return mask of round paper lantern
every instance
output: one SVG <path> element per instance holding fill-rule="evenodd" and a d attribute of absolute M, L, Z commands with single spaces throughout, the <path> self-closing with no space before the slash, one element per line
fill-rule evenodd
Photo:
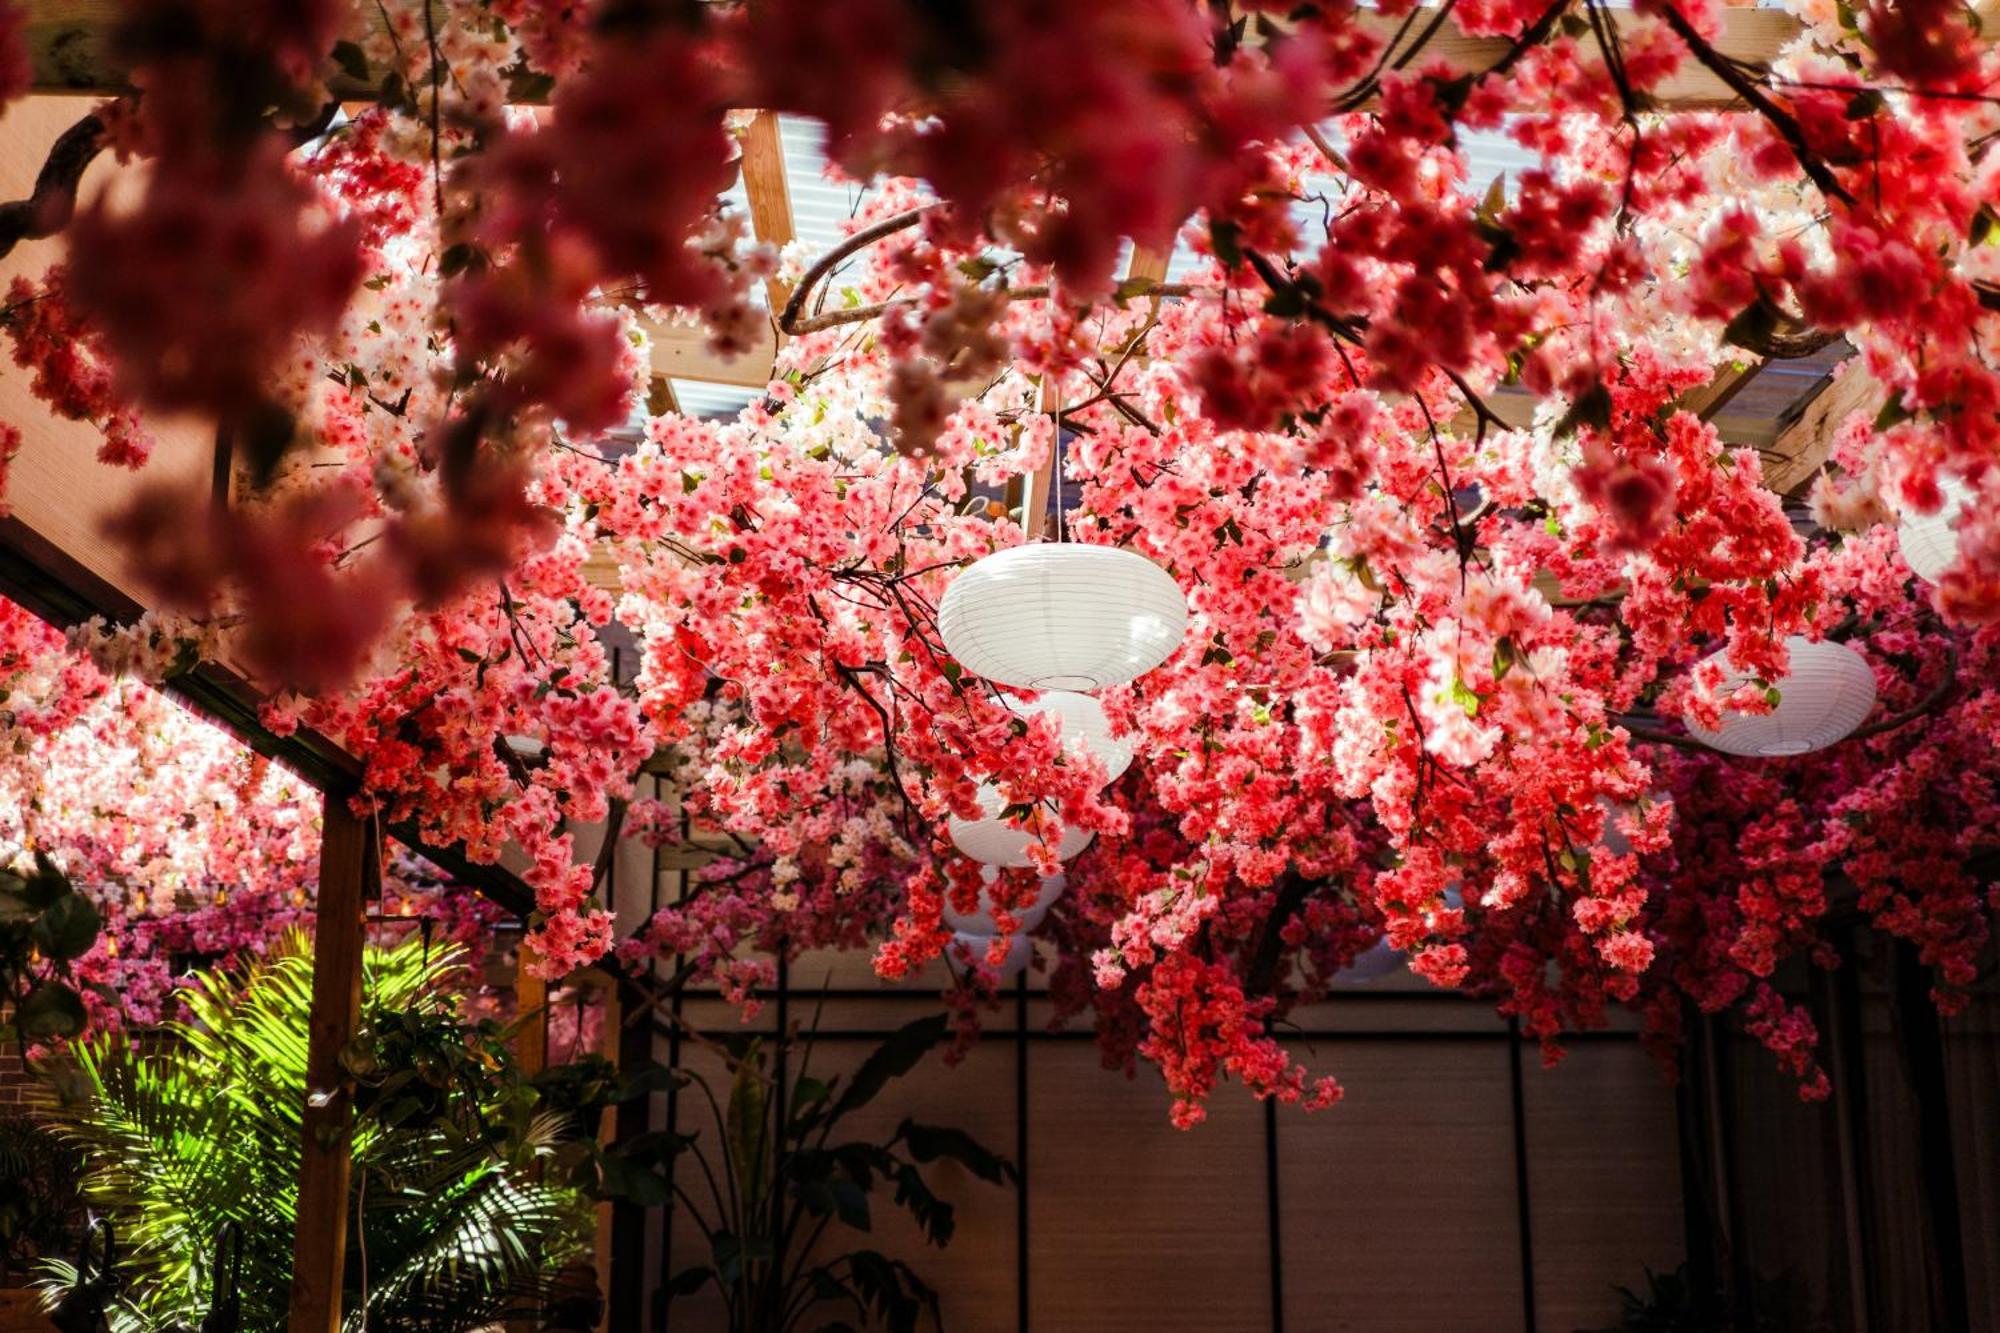
<path fill-rule="evenodd" d="M 967 671 L 1000 684 L 1027 688 L 1085 691 L 1129 681 L 1157 666 L 1175 651 L 1186 632 L 1186 599 L 1172 577 L 1141 555 L 1115 547 L 1069 543 L 1039 543 L 1010 548 L 984 557 L 960 573 L 944 593 L 937 622 L 946 647 Z"/>
<path fill-rule="evenodd" d="M 1004 696 L 1004 703 L 1022 717 L 1051 712 L 1057 717 L 1066 748 L 1092 753 L 1103 761 L 1109 781 L 1114 781 L 1126 771 L 1132 761 L 1133 749 L 1130 742 L 1113 738 L 1109 721 L 1098 701 L 1090 696 L 1061 690 L 1043 692 L 1033 703 L 1023 702 L 1011 696 Z"/>
<path fill-rule="evenodd" d="M 943 917 L 946 925 L 962 934 L 991 936 L 999 934 L 999 926 L 992 912 L 992 900 L 988 889 L 982 889 L 979 909 L 970 913 L 959 912 L 951 906 L 950 895 L 946 895 Z M 1031 931 L 1039 925 L 1065 888 L 1066 880 L 1061 874 L 1042 879 L 1036 896 L 1030 903 L 1013 911 L 1020 932 Z M 989 865 L 982 869 L 983 884 L 991 886 L 998 878 L 999 870 Z"/>
<path fill-rule="evenodd" d="M 997 788 L 982 784 L 977 800 L 988 817 L 977 820 L 966 820 L 954 817 L 949 821 L 949 834 L 955 846 L 971 859 L 988 865 L 1018 868 L 1030 865 L 1027 849 L 1034 840 L 1030 833 L 997 817 L 1006 806 Z M 1070 826 L 1064 828 L 1058 847 L 1058 858 L 1068 861 L 1087 848 L 1095 836 L 1093 832 Z"/>
<path fill-rule="evenodd" d="M 1872 670 L 1860 655 L 1843 644 L 1792 636 L 1786 641 L 1791 660 L 1789 675 L 1773 684 L 1779 693 L 1779 704 L 1768 714 L 1725 713 L 1720 729 L 1710 730 L 1690 721 L 1689 732 L 1712 749 L 1744 756 L 1780 757 L 1802 754 L 1832 746 L 1858 727 L 1873 709 L 1877 690 Z M 1734 671 L 1725 678 L 1725 691 L 1750 678 Z"/>
<path fill-rule="evenodd" d="M 1363 985 L 1394 973 L 1406 965 L 1406 956 L 1383 938 L 1357 956 L 1350 964 L 1335 975 L 1334 980 Z M 1443 907 L 1456 910 L 1463 908 L 1463 896 L 1458 881 L 1453 881 L 1444 888 L 1441 895 Z M 1434 913 L 1426 912 L 1427 924 L 1434 924 Z"/>
<path fill-rule="evenodd" d="M 1026 934 L 1016 933 L 1008 943 L 1004 959 L 997 971 L 986 962 L 992 940 L 990 936 L 957 933 L 948 947 L 951 956 L 961 967 L 986 972 L 1003 981 L 1013 978 L 1024 971 L 1032 955 L 1033 944 Z"/>
<path fill-rule="evenodd" d="M 1615 801 L 1607 796 L 1599 795 L 1599 805 L 1607 812 L 1599 844 L 1612 855 L 1627 855 L 1633 852 L 1633 846 L 1620 825 L 1622 819 L 1630 818 L 1636 820 L 1640 817 L 1639 805 L 1634 802 Z M 1655 805 L 1667 802 L 1670 798 L 1665 792 L 1652 792 L 1646 799 L 1649 804 Z"/>
<path fill-rule="evenodd" d="M 1385 940 L 1381 940 L 1355 957 L 1354 961 L 1335 975 L 1334 981 L 1358 984 L 1369 983 L 1391 974 L 1403 967 L 1405 960 L 1403 954 L 1395 949 Z"/>
<path fill-rule="evenodd" d="M 1928 515 L 1912 514 L 1903 517 L 1897 527 L 1897 541 L 1904 559 L 1914 573 L 1923 580 L 1934 584 L 1957 557 L 1956 523 L 1965 506 L 1973 498 L 1970 489 L 1956 478 L 1940 477 L 1939 484 L 1944 496 L 1944 503 L 1936 513 Z"/>

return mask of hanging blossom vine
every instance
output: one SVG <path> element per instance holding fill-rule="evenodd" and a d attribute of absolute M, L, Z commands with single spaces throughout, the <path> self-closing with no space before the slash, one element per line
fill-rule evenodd
<path fill-rule="evenodd" d="M 144 666 L 139 656 L 173 644 L 121 638 L 123 676 L 109 676 L 66 643 L 63 636 L 12 603 L 0 598 L 0 720 L 11 743 L 0 755 L 0 863 L 16 863 L 37 850 L 50 855 L 97 909 L 102 925 L 95 947 L 73 963 L 91 1028 L 153 1024 L 174 1016 L 192 968 L 263 954 L 288 931 L 311 928 L 316 916 L 321 797 L 306 784 L 132 676 L 174 674 L 173 661 Z M 379 914 L 452 939 L 473 940 L 488 932 L 505 914 L 406 853 L 393 849 L 385 865 Z"/>
<path fill-rule="evenodd" d="M 1271 1039 L 1272 1024 L 1382 938 L 1432 983 L 1490 997 L 1546 1043 L 1628 1005 L 1668 1044 L 1690 1011 L 1731 1008 L 1817 1093 L 1811 1024 L 1772 983 L 1785 958 L 1833 964 L 1827 921 L 1854 912 L 1917 947 L 1951 1006 L 1989 930 L 1994 629 L 2000 610 L 1992 81 L 1998 56 L 1959 5 L 1799 5 L 1800 33 L 1768 67 L 1721 53 L 1725 9 L 1697 0 L 1611 11 L 1589 0 L 1463 0 L 1443 11 L 1393 4 L 995 3 L 941 10 L 900 0 L 241 5 L 132 3 L 118 39 L 139 94 L 103 106 L 78 142 L 153 165 L 131 208 L 35 209 L 32 227 L 65 232 L 68 262 L 8 296 L 13 357 L 54 412 L 99 426 L 106 460 L 144 467 L 147 413 L 194 410 L 217 421 L 241 482 L 226 508 L 154 487 L 116 524 L 163 608 L 154 622 L 85 637 L 98 658 L 153 671 L 226 650 L 274 688 L 271 725 L 317 727 L 366 761 L 365 805 L 488 860 L 516 845 L 535 893 L 537 965 L 554 976 L 607 953 L 674 957 L 750 1000 L 772 953 L 869 946 L 887 976 L 929 963 L 983 886 L 941 833 L 991 782 L 1034 837 L 1034 866 L 997 884 L 996 965 L 1065 828 L 1098 834 L 1045 925 L 1062 1011 L 1093 1014 L 1111 1063 L 1156 1062 L 1187 1124 L 1219 1078 L 1315 1105 L 1339 1095 Z M 951 660 L 935 624 L 942 591 L 966 562 L 1024 539 L 1002 489 L 1061 450 L 1068 539 L 1124 545 L 1168 569 L 1190 599 L 1189 638 L 1168 664 L 1101 699 L 1140 759 L 1119 783 Z M 1810 534 L 1693 406 L 1724 365 L 1817 351 L 1844 337 L 1882 392 L 1840 427 Z M 1866 656 L 1896 726 L 1805 759 L 1743 763 L 1663 745 L 1678 723 L 1771 706 L 1791 635 L 1840 638 Z M 877 185 L 840 254 L 804 268 L 722 208 L 747 107 L 817 118 L 839 169 Z M 700 836 L 726 853 L 680 902 L 623 944 L 566 826 L 602 818 L 655 843 Z M 648 337 L 678 320 L 730 355 L 782 329 L 780 375 L 740 419 L 718 424 L 656 410 Z M 1975 492 L 1936 590 L 1912 578 L 1879 523 L 1940 507 L 1946 478 Z M 1534 164 L 1501 183 L 1471 180 L 1465 143 L 1503 134 Z M 1185 238 L 1198 257 L 1174 282 L 1119 277 L 1125 247 L 1163 255 Z M 1494 42 L 1484 63 L 1444 65 L 1425 46 L 1444 23 Z M 1665 110 L 1671 81 L 1699 73 L 1729 91 L 1729 110 Z M 336 125 L 331 78 L 371 83 L 377 104 Z M 634 804 L 634 776 L 650 762 L 671 796 Z M 970 1025 L 991 969 L 972 968 L 959 1001 Z"/>

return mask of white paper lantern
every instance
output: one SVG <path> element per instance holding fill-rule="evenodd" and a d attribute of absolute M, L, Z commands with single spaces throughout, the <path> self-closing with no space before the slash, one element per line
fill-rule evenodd
<path fill-rule="evenodd" d="M 946 925 L 962 934 L 991 936 L 999 934 L 999 925 L 993 914 L 990 890 L 982 887 L 979 909 L 971 913 L 959 912 L 951 906 L 950 894 L 946 895 L 943 917 Z M 1061 874 L 1041 879 L 1037 895 L 1030 903 L 1012 911 L 1021 933 L 1037 928 L 1065 887 L 1066 879 Z M 999 871 L 989 864 L 981 870 L 983 885 L 990 886 L 998 879 Z"/>
<path fill-rule="evenodd" d="M 1876 693 L 1874 674 L 1863 657 L 1843 644 L 1792 636 L 1786 641 L 1792 663 L 1787 677 L 1774 683 L 1780 702 L 1767 714 L 1725 713 L 1720 729 L 1712 731 L 1690 721 L 1689 732 L 1709 747 L 1736 755 L 1776 757 L 1802 754 L 1832 746 L 1857 728 L 1873 709 Z M 1723 688 L 1729 691 L 1750 678 L 1743 672 L 1730 672 Z"/>
<path fill-rule="evenodd" d="M 944 593 L 937 622 L 946 647 L 967 671 L 1000 684 L 1026 688 L 1086 691 L 1129 681 L 1157 666 L 1175 651 L 1186 633 L 1186 599 L 1172 577 L 1141 555 L 1115 547 L 1070 543 L 1039 543 L 1010 548 L 984 557 L 960 573 Z"/>
<path fill-rule="evenodd" d="M 1394 973 L 1406 965 L 1406 956 L 1383 938 L 1356 956 L 1353 962 L 1336 974 L 1334 980 L 1349 983 L 1364 984 Z M 1463 895 L 1458 881 L 1451 881 L 1441 892 L 1442 908 L 1456 910 L 1463 909 Z M 1427 925 L 1435 926 L 1435 911 L 1425 913 Z"/>
<path fill-rule="evenodd" d="M 1972 496 L 1970 488 L 1956 478 L 1940 477 L 1939 484 L 1945 501 L 1936 513 L 1928 515 L 1910 514 L 1903 517 L 1897 528 L 1897 540 L 1904 559 L 1914 573 L 1924 581 L 1935 584 L 1957 557 L 1957 520 Z"/>
<path fill-rule="evenodd" d="M 1075 751 L 1086 751 L 1100 757 L 1106 769 L 1108 781 L 1114 781 L 1128 769 L 1133 759 L 1133 748 L 1130 742 L 1112 737 L 1110 723 L 1098 701 L 1090 696 L 1062 690 L 1051 690 L 1042 693 L 1033 703 L 1023 702 L 1011 696 L 1002 696 L 1008 707 L 1024 717 L 1047 713 L 1055 714 L 1066 748 Z"/>
<path fill-rule="evenodd" d="M 1630 855 L 1634 850 L 1630 840 L 1621 826 L 1621 820 L 1639 821 L 1643 815 L 1639 802 L 1616 801 L 1608 796 L 1601 795 L 1597 800 L 1606 813 L 1599 844 L 1609 853 L 1615 855 Z M 1645 800 L 1646 805 L 1655 806 L 1669 802 L 1671 798 L 1668 793 L 1656 791 L 1648 794 Z"/>
<path fill-rule="evenodd" d="M 990 936 L 958 933 L 947 947 L 950 957 L 963 969 L 976 970 L 987 973 L 1000 981 L 1010 980 L 1025 970 L 1032 956 L 1033 945 L 1027 934 L 1017 933 L 1008 942 L 1004 959 L 997 970 L 986 962 L 992 940 Z"/>
<path fill-rule="evenodd" d="M 953 816 L 949 822 L 949 834 L 955 846 L 965 855 L 986 865 L 1019 868 L 1030 864 L 1027 849 L 1036 839 L 1025 829 L 1016 827 L 997 817 L 1005 807 L 1004 799 L 996 788 L 983 784 L 978 795 L 979 804 L 988 817 L 977 820 L 965 820 Z M 1087 848 L 1095 837 L 1094 833 L 1071 825 L 1064 828 L 1058 847 L 1060 860 L 1070 860 Z"/>
<path fill-rule="evenodd" d="M 1392 947 L 1385 938 L 1355 957 L 1354 961 L 1335 975 L 1334 981 L 1353 984 L 1365 984 L 1395 973 L 1404 966 L 1405 956 Z"/>

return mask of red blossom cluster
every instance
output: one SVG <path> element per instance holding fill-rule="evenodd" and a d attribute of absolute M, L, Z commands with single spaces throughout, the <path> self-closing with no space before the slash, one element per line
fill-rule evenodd
<path fill-rule="evenodd" d="M 1411 46 L 1435 17 L 1406 4 L 906 3 L 250 5 L 149 0 L 122 34 L 144 94 L 104 113 L 110 143 L 154 160 L 136 208 L 88 207 L 69 229 L 70 267 L 12 300 L 17 358 L 54 409 L 140 438 L 125 405 L 197 407 L 227 428 L 244 474 L 233 505 L 191 523 L 155 494 L 121 528 L 155 583 L 198 619 L 95 637 L 97 652 L 142 671 L 225 649 L 280 685 L 267 720 L 315 725 L 366 761 L 368 804 L 528 879 L 541 968 L 676 956 L 747 1003 L 791 951 L 867 947 L 891 977 L 948 957 L 970 1027 L 1037 880 L 1061 867 L 1069 886 L 1038 929 L 1061 1012 L 1093 1015 L 1110 1064 L 1159 1063 L 1186 1124 L 1219 1080 L 1318 1105 L 1338 1090 L 1293 1064 L 1271 1027 L 1382 942 L 1428 982 L 1488 997 L 1549 1047 L 1626 1005 L 1665 1043 L 1693 1008 L 1740 1017 L 1816 1093 L 1811 1018 L 1780 988 L 1788 959 L 1834 964 L 1832 922 L 1864 922 L 1915 947 L 1950 1006 L 1990 930 L 2000 504 L 1968 506 L 1937 589 L 1914 578 L 1885 531 L 1811 531 L 1701 409 L 1730 367 L 1851 345 L 1850 375 L 1880 386 L 1837 430 L 1818 512 L 1852 527 L 1939 509 L 1948 484 L 2000 495 L 2000 180 L 1987 160 L 1997 56 L 1955 4 L 1800 6 L 1799 36 L 1762 67 L 1718 51 L 1726 10 L 1708 1 L 1462 0 L 1448 20 L 1500 54 L 1468 66 Z M 1170 573 L 1189 599 L 1187 641 L 1162 667 L 1099 698 L 1139 761 L 1118 784 L 950 658 L 936 610 L 957 571 L 1042 525 L 1010 510 L 1010 484 L 1050 466 L 1062 487 L 1061 536 L 1135 550 Z M 693 318 L 720 355 L 761 340 L 760 288 L 805 280 L 723 208 L 743 107 L 816 117 L 840 166 L 875 183 L 846 247 L 799 292 L 775 381 L 733 422 L 688 419 L 651 394 L 648 337 Z M 1743 763 L 1656 742 L 1781 698 L 1791 637 L 1840 638 L 1865 656 L 1895 726 L 1814 756 Z M 620 945 L 580 828 L 620 820 L 628 834 L 717 852 L 688 895 Z M 999 933 L 984 959 L 948 955 L 944 914 L 988 890 L 944 832 L 997 794 L 1032 861 L 998 884 Z M 379 81 L 383 102 L 345 125 L 317 123 L 332 76 Z M 1114 281 L 1120 253 L 1181 243 L 1173 283 Z M 1502 137 L 1531 164 L 1500 179 L 1473 178 L 1475 136 Z M 1670 80 L 1700 73 L 1734 104 L 1672 107 Z M 1081 828 L 1096 845 L 1062 867 L 1061 834 Z M 632 803 L 648 760 L 668 794 Z M 36 727 L 68 709 L 13 704 Z"/>

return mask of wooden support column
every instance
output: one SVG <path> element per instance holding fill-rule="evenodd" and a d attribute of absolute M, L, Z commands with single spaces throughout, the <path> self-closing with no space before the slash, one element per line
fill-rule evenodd
<path fill-rule="evenodd" d="M 594 1257 L 599 1291 L 606 1296 L 604 1314 L 599 1323 L 600 1333 L 607 1333 L 610 1328 L 610 1301 L 615 1255 L 615 1208 L 611 1202 L 601 1202 L 597 1209 Z M 623 1025 L 620 987 L 614 977 L 605 974 L 598 988 L 601 1003 L 598 1054 L 617 1068 L 620 1062 Z M 601 1113 L 598 1135 L 599 1142 L 608 1146 L 617 1140 L 617 1108 L 607 1108 Z"/>
<path fill-rule="evenodd" d="M 352 1135 L 351 1102 L 342 1085 L 339 1057 L 359 1019 L 366 902 L 377 890 L 380 865 L 374 827 L 352 814 L 344 794 L 337 789 L 325 793 L 309 1039 L 306 1100 L 302 1118 L 302 1151 L 289 1327 L 292 1333 L 338 1333 L 342 1322 L 341 1293 L 346 1251 Z"/>
<path fill-rule="evenodd" d="M 519 1072 L 526 1078 L 539 1073 L 547 1066 L 547 987 L 545 982 L 530 970 L 535 954 L 524 938 L 517 950 L 515 994 L 515 1012 L 518 1025 L 514 1039 L 514 1052 Z"/>

